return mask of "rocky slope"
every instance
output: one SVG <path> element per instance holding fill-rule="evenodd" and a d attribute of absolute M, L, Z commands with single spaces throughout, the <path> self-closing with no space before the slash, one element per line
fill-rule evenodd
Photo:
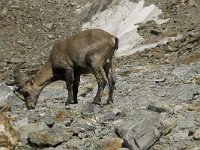
<path fill-rule="evenodd" d="M 102 101 L 102 105 L 98 106 L 90 104 L 95 94 L 97 86 L 95 79 L 92 75 L 82 76 L 79 92 L 79 103 L 75 105 L 64 106 L 67 92 L 64 82 L 59 81 L 48 86 L 41 93 L 38 104 L 35 110 L 28 111 L 25 107 L 24 102 L 17 98 L 12 92 L 13 88 L 3 84 L 13 79 L 12 70 L 15 64 L 24 60 L 27 62 L 23 69 L 24 74 L 31 76 L 40 65 L 44 63 L 49 54 L 54 41 L 60 38 L 67 37 L 80 30 L 82 23 L 89 20 L 95 13 L 106 9 L 110 7 L 111 1 L 88 1 L 84 0 L 78 1 L 54 0 L 43 1 L 33 0 L 28 1 L 8 0 L 10 1 L 2 0 L 0 3 L 0 42 L 0 107 L 1 111 L 0 116 L 0 146 L 9 149 L 44 149 L 49 150 L 56 149 L 61 150 L 70 149 L 91 150 L 98 149 L 109 150 L 124 149 L 137 150 L 141 149 L 160 150 L 170 150 L 174 149 L 197 150 L 200 148 L 200 57 L 200 42 L 199 38 L 200 20 L 198 16 L 200 12 L 200 2 L 197 0 L 147 0 L 145 5 L 156 4 L 163 12 L 161 19 L 169 19 L 166 23 L 159 25 L 153 21 L 149 21 L 145 23 L 140 23 L 138 31 L 145 40 L 145 43 L 155 42 L 162 38 L 171 36 L 182 35 L 179 40 L 168 42 L 162 45 L 136 53 L 130 56 L 115 58 L 113 65 L 117 81 L 114 97 L 115 103 L 111 105 L 104 105 L 107 97 L 107 88 L 105 91 Z"/>

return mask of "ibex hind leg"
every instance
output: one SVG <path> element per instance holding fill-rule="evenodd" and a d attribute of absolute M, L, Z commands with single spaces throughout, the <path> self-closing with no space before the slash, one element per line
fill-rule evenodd
<path fill-rule="evenodd" d="M 113 103 L 113 94 L 115 86 L 115 81 L 116 83 L 114 76 L 113 77 L 112 67 L 111 60 L 110 63 L 105 64 L 104 66 L 104 70 L 108 81 L 109 87 L 109 95 L 107 100 L 107 104 Z"/>
<path fill-rule="evenodd" d="M 96 64 L 93 64 L 93 62 L 91 68 L 93 72 L 98 83 L 98 89 L 95 97 L 93 102 L 91 103 L 95 104 L 99 104 L 100 106 L 101 102 L 101 96 L 103 95 L 103 91 L 106 85 L 106 78 L 104 74 L 104 70 L 103 67 Z"/>

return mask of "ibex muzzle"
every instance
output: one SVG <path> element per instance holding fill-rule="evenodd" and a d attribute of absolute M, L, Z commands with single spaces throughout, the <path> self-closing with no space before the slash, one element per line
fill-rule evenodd
<path fill-rule="evenodd" d="M 63 80 L 66 82 L 68 93 L 68 98 L 65 104 L 66 105 L 74 103 L 78 103 L 77 100 L 77 96 L 80 79 L 80 75 L 84 73 L 90 73 L 86 70 L 91 70 L 95 76 L 97 80 L 98 84 L 98 90 L 93 102 L 96 104 L 100 104 L 101 100 L 101 96 L 108 80 L 109 88 L 109 94 L 108 98 L 107 103 L 113 103 L 113 93 L 115 84 L 115 80 L 113 76 L 112 69 L 112 59 L 115 51 L 118 47 L 118 38 L 112 35 L 105 31 L 98 29 L 91 29 L 80 32 L 73 36 L 69 38 L 62 40 L 58 41 L 54 46 L 51 53 L 49 58 L 45 64 L 41 67 L 35 75 L 33 79 L 24 82 L 21 78 L 20 71 L 19 71 L 22 64 L 17 65 L 14 71 L 14 76 L 15 82 L 18 87 L 18 93 L 22 94 L 25 102 L 28 109 L 34 109 L 37 103 L 39 95 L 43 88 L 47 85 L 55 81 L 59 80 Z"/>

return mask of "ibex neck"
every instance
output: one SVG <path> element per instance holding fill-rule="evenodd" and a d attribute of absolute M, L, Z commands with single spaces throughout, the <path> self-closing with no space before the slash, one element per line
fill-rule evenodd
<path fill-rule="evenodd" d="M 46 64 L 43 65 L 38 71 L 35 76 L 34 81 L 33 79 L 34 84 L 42 89 L 42 88 L 51 83 L 51 81 L 53 77 L 53 72 L 52 68 L 51 63 L 50 61 L 47 61 Z"/>

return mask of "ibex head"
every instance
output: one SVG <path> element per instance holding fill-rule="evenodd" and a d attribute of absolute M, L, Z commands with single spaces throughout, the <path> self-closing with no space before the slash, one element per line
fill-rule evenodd
<path fill-rule="evenodd" d="M 19 64 L 18 64 L 14 70 L 14 83 L 16 84 L 17 88 L 18 89 L 14 90 L 23 96 L 23 98 L 18 96 L 17 94 L 17 98 L 18 97 L 24 101 L 26 105 L 27 108 L 30 109 L 34 109 L 37 103 L 38 98 L 39 96 L 39 92 L 36 87 L 32 79 L 30 79 L 24 82 L 22 79 L 20 72 L 20 70 L 21 66 L 25 63 L 23 62 Z"/>

